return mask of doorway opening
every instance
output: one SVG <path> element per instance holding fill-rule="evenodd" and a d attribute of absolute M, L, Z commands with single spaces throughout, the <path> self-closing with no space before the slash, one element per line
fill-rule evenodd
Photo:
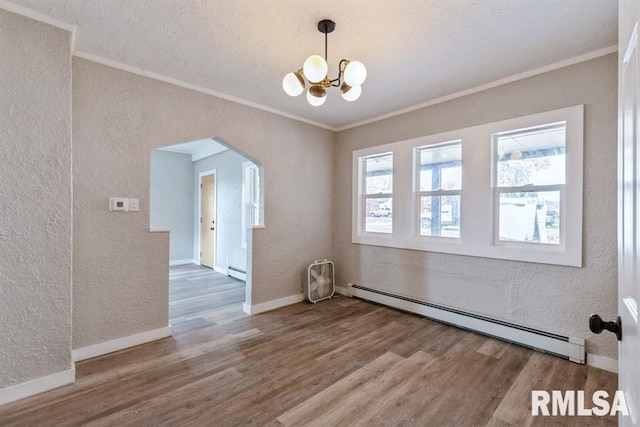
<path fill-rule="evenodd" d="M 252 229 L 263 227 L 264 209 L 264 169 L 258 161 L 216 137 L 158 148 L 151 154 L 150 227 L 169 229 L 169 316 L 172 327 L 200 322 L 219 321 L 221 313 L 229 316 L 244 315 L 251 303 Z"/>

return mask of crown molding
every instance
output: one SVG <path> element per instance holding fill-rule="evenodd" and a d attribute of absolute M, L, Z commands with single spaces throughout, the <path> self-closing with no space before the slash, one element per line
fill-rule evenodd
<path fill-rule="evenodd" d="M 29 18 L 46 24 L 71 32 L 71 52 L 73 52 L 75 48 L 76 32 L 77 26 L 57 19 L 41 13 L 13 3 L 4 0 L 0 0 L 0 8 L 7 11 Z"/>
<path fill-rule="evenodd" d="M 180 80 L 155 73 L 149 71 L 95 55 L 80 51 L 76 51 L 72 53 L 74 56 L 107 66 L 125 71 L 195 91 L 261 110 L 291 119 L 335 132 L 335 128 L 330 126 L 294 115 L 260 104 L 240 98 L 192 84 Z"/>
<path fill-rule="evenodd" d="M 71 52 L 74 56 L 111 67 L 164 82 L 254 108 L 334 132 L 339 132 L 390 118 L 448 101 L 535 76 L 613 53 L 618 51 L 618 46 L 614 45 L 538 68 L 520 73 L 501 79 L 438 98 L 361 121 L 339 127 L 335 127 L 311 120 L 254 102 L 192 84 L 173 78 L 88 53 L 75 50 L 77 26 L 62 21 L 5 0 L 0 0 L 0 8 L 71 32 Z"/>
<path fill-rule="evenodd" d="M 458 92 L 395 111 L 358 122 L 340 127 L 334 130 L 337 132 L 376 122 L 431 106 L 462 97 L 521 80 L 583 62 L 613 53 L 618 51 L 618 46 L 615 45 L 594 51 L 545 66 L 520 73 L 498 80 Z"/>

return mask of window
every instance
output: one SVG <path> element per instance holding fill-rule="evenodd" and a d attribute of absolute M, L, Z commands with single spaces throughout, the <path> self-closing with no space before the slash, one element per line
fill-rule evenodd
<path fill-rule="evenodd" d="M 419 223 L 418 221 L 419 236 L 431 236 L 455 238 L 460 238 L 460 206 L 462 182 L 462 165 L 461 160 L 462 150 L 461 141 L 443 144 L 432 147 L 423 147 L 416 149 L 418 189 L 418 197 L 417 202 Z"/>
<path fill-rule="evenodd" d="M 365 157 L 362 160 L 362 188 L 364 211 L 364 232 L 371 233 L 392 233 L 393 228 L 392 224 L 393 214 L 393 156 L 390 152 L 385 154 Z"/>
<path fill-rule="evenodd" d="M 241 238 L 242 248 L 247 248 L 247 228 L 262 225 L 262 219 L 260 215 L 260 175 L 258 167 L 251 162 L 243 162 L 243 181 L 242 228 Z"/>
<path fill-rule="evenodd" d="M 497 133 L 493 137 L 494 149 L 495 194 L 497 229 L 497 240 L 504 242 L 519 242 L 560 245 L 560 217 L 561 205 L 564 205 L 566 145 L 565 141 L 566 121 L 527 129 Z"/>
<path fill-rule="evenodd" d="M 502 259 L 572 266 L 582 266 L 582 213 L 583 105 L 446 132 L 353 151 L 352 243 Z"/>

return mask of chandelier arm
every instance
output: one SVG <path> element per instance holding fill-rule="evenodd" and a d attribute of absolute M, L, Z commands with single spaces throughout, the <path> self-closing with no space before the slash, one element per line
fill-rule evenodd
<path fill-rule="evenodd" d="M 339 64 L 338 69 L 339 67 L 338 77 L 334 79 L 330 80 L 331 86 L 336 87 L 340 87 L 342 81 L 344 70 L 346 67 L 346 63 L 349 61 L 345 59 L 342 59 Z"/>

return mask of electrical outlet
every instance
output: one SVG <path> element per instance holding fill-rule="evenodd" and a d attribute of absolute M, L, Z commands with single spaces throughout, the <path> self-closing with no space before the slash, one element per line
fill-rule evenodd
<path fill-rule="evenodd" d="M 131 198 L 130 200 L 129 198 L 129 211 L 134 212 L 138 212 L 139 210 L 139 199 L 135 198 Z"/>

